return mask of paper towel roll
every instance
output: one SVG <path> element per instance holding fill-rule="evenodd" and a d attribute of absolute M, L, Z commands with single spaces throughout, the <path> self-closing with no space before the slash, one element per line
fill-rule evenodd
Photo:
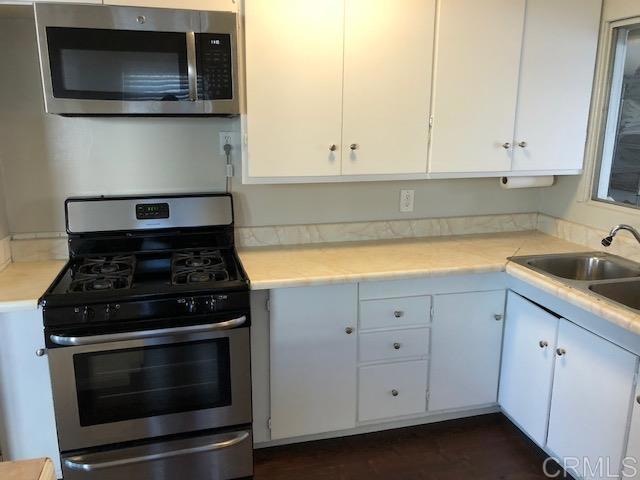
<path fill-rule="evenodd" d="M 503 189 L 513 189 L 541 187 L 548 187 L 553 185 L 555 180 L 555 176 L 524 176 L 520 177 L 502 177 L 498 180 Z"/>

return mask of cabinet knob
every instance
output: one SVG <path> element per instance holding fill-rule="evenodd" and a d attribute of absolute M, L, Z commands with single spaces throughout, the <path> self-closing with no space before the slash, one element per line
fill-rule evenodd
<path fill-rule="evenodd" d="M 548 342 L 543 340 L 542 339 L 539 343 L 540 348 L 544 348 L 548 347 Z"/>
<path fill-rule="evenodd" d="M 401 344 L 397 342 L 393 344 L 393 348 L 396 350 L 399 350 L 401 348 Z"/>
<path fill-rule="evenodd" d="M 37 349 L 35 353 L 36 353 L 36 356 L 41 357 L 43 357 L 46 353 L 46 349 L 42 348 L 38 349 Z"/>
<path fill-rule="evenodd" d="M 353 329 L 352 327 L 348 327 L 344 329 L 347 334 L 352 334 L 354 330 Z"/>
<path fill-rule="evenodd" d="M 337 150 L 337 145 L 335 144 L 331 144 L 329 147 L 329 151 L 334 152 Z"/>
<path fill-rule="evenodd" d="M 561 348 L 558 348 L 556 351 L 557 355 L 559 356 L 563 356 L 567 353 L 565 349 Z"/>
<path fill-rule="evenodd" d="M 395 389 L 394 388 L 391 392 L 391 394 L 393 397 L 397 397 L 399 395 L 399 391 Z"/>
<path fill-rule="evenodd" d="M 351 143 L 350 148 L 353 152 L 354 151 L 358 149 L 359 149 L 359 144 L 354 144 L 356 143 L 352 144 Z"/>
<path fill-rule="evenodd" d="M 394 317 L 397 318 L 401 318 L 404 314 L 404 312 L 402 311 L 394 311 Z"/>
<path fill-rule="evenodd" d="M 146 23 L 146 17 L 142 15 L 140 15 L 136 17 L 136 19 L 137 23 L 142 24 Z"/>
<path fill-rule="evenodd" d="M 503 147 L 506 151 L 507 150 L 511 148 L 511 144 L 510 142 L 506 142 L 502 144 L 502 149 Z"/>
<path fill-rule="evenodd" d="M 528 146 L 527 142 L 523 141 L 522 141 L 518 143 L 518 146 L 522 148 L 526 148 Z"/>
<path fill-rule="evenodd" d="M 496 314 L 495 313 L 494 318 L 497 321 L 501 321 L 503 319 L 503 315 L 501 314 Z"/>

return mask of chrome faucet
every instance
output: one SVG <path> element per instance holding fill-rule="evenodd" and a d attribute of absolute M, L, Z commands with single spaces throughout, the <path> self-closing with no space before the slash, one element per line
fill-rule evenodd
<path fill-rule="evenodd" d="M 604 238 L 601 242 L 604 247 L 608 247 L 612 244 L 614 237 L 618 234 L 620 230 L 625 230 L 630 232 L 634 236 L 636 240 L 640 243 L 640 232 L 633 227 L 625 224 L 621 224 L 612 228 L 608 236 Z"/>

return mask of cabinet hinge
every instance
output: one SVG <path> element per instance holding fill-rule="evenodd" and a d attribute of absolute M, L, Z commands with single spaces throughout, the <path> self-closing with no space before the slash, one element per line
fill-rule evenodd
<path fill-rule="evenodd" d="M 267 427 L 270 431 L 272 427 L 272 421 L 270 416 L 267 421 Z"/>
<path fill-rule="evenodd" d="M 270 312 L 271 310 L 270 298 L 268 297 L 266 300 L 265 304 L 267 312 Z"/>
<path fill-rule="evenodd" d="M 226 167 L 226 177 L 228 178 L 232 178 L 234 175 L 234 168 L 232 164 L 227 164 Z"/>
<path fill-rule="evenodd" d="M 433 322 L 434 316 L 434 311 L 433 302 L 433 298 L 430 305 L 429 316 L 429 318 L 430 322 Z"/>
<path fill-rule="evenodd" d="M 430 392 L 428 389 L 426 392 L 426 397 L 427 403 L 430 399 Z"/>
<path fill-rule="evenodd" d="M 428 124 L 430 129 L 431 128 L 433 127 L 433 123 L 434 121 L 433 116 L 430 116 L 429 119 Z"/>

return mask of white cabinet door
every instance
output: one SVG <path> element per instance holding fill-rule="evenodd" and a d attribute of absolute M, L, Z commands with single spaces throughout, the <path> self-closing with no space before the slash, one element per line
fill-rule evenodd
<path fill-rule="evenodd" d="M 232 0 L 104 0 L 105 5 L 137 6 L 162 8 L 181 9 L 220 11 L 237 11 L 236 1 Z"/>
<path fill-rule="evenodd" d="M 344 78 L 344 110 L 342 175 L 427 173 L 427 155 L 435 17 L 435 0 L 346 0 Z M 358 145 L 353 151 L 350 145 Z"/>
<path fill-rule="evenodd" d="M 633 409 L 627 449 L 625 458 L 623 462 L 623 478 L 627 479 L 640 480 L 640 384 L 636 388 L 636 393 L 633 402 Z"/>
<path fill-rule="evenodd" d="M 299 177 L 340 175 L 341 165 L 341 148 L 344 0 L 247 0 L 244 5 L 245 24 L 247 119 L 246 117 L 247 146 L 244 177 Z"/>
<path fill-rule="evenodd" d="M 357 284 L 277 289 L 271 292 L 270 340 L 271 376 L 271 438 L 276 439 L 333 431 L 355 427 L 356 417 L 357 365 Z"/>
<path fill-rule="evenodd" d="M 428 407 L 429 411 L 446 410 L 493 404 L 497 401 L 498 384 L 502 338 L 505 291 L 493 291 L 434 296 L 434 314 L 432 327 L 431 364 L 429 387 L 430 393 Z"/>
<path fill-rule="evenodd" d="M 0 350 L 0 434 L 0 443 L 4 460 L 21 460 L 44 457 L 49 457 L 54 461 L 58 478 L 62 477 L 53 404 L 50 376 L 47 356 L 36 356 L 36 350 L 44 348 L 43 318 L 41 310 L 28 310 L 0 314 L 0 336 L 2 343 Z"/>
<path fill-rule="evenodd" d="M 561 320 L 559 330 L 547 445 L 548 450 L 558 457 L 576 463 L 575 471 L 579 477 L 603 479 L 619 473 L 623 452 L 637 361 L 637 357 L 625 350 L 565 320 Z M 600 469 L 598 461 L 605 462 Z"/>
<path fill-rule="evenodd" d="M 523 26 L 525 11 L 525 0 L 442 0 L 439 8 L 433 116 L 434 122 L 429 164 L 431 173 L 461 173 L 510 171 L 512 150 L 502 146 L 511 143 L 513 138 Z"/>
<path fill-rule="evenodd" d="M 559 319 L 555 316 L 513 292 L 509 292 L 507 302 L 499 396 L 499 405 L 541 448 L 545 446 L 552 384 L 557 332 Z"/>
<path fill-rule="evenodd" d="M 601 14 L 602 0 L 528 0 L 523 49 L 516 124 L 513 171 L 554 170 L 581 170 L 583 163 Z"/>

